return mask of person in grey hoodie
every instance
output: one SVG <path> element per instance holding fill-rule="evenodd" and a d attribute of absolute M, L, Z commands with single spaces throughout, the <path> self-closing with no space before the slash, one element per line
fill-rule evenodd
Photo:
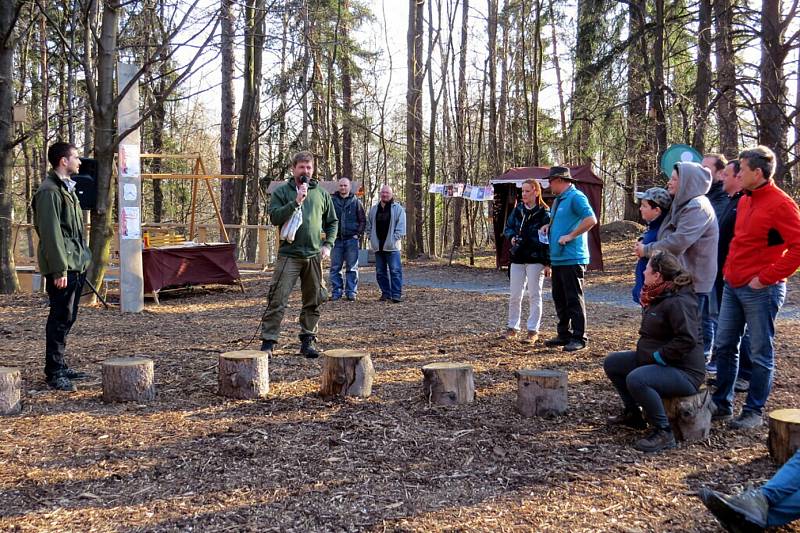
<path fill-rule="evenodd" d="M 381 291 L 380 301 L 402 302 L 402 293 L 403 277 L 401 259 L 401 239 L 406 235 L 406 216 L 404 208 L 394 200 L 392 188 L 388 185 L 383 185 L 380 191 L 380 202 L 372 207 L 367 218 L 366 232 L 369 236 L 370 247 L 375 253 L 376 279 Z"/>
<path fill-rule="evenodd" d="M 710 171 L 696 162 L 681 162 L 676 164 L 667 186 L 668 191 L 673 197 L 671 208 L 660 228 L 655 242 L 648 244 L 636 243 L 635 253 L 639 257 L 650 257 L 658 250 L 667 251 L 677 256 L 686 270 L 692 275 L 695 291 L 697 293 L 699 309 L 706 305 L 716 278 L 717 268 L 717 252 L 719 232 L 716 216 L 710 201 L 705 195 L 711 187 L 712 179 Z"/>

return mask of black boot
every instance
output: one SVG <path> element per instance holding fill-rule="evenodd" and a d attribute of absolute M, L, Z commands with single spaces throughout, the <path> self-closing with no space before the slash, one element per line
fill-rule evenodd
<path fill-rule="evenodd" d="M 648 453 L 653 453 L 672 448 L 676 446 L 676 442 L 671 428 L 667 427 L 665 428 L 655 428 L 651 434 L 644 438 L 637 441 L 634 445 L 635 449 Z"/>
<path fill-rule="evenodd" d="M 305 335 L 301 337 L 301 354 L 310 359 L 317 358 L 320 356 L 320 352 L 318 350 L 316 346 L 316 340 L 315 336 L 311 335 Z"/>
<path fill-rule="evenodd" d="M 610 425 L 623 425 L 635 429 L 646 429 L 647 423 L 643 417 L 640 409 L 638 407 L 634 410 L 630 410 L 626 408 L 621 414 L 608 417 L 606 422 Z"/>
<path fill-rule="evenodd" d="M 269 355 L 271 356 L 273 352 L 275 341 L 269 340 L 262 340 L 260 351 L 265 352 Z"/>

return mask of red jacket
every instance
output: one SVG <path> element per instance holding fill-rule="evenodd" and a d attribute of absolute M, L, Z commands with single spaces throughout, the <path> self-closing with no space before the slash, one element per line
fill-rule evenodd
<path fill-rule="evenodd" d="M 733 238 L 723 271 L 725 280 L 732 286 L 736 288 L 746 285 L 756 276 L 763 285 L 771 285 L 785 279 L 796 271 L 800 265 L 800 212 L 796 203 L 770 179 L 767 184 L 751 192 L 746 192 L 739 202 Z"/>

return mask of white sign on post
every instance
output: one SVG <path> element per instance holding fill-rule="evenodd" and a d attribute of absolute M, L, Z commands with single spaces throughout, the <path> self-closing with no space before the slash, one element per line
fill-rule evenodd
<path fill-rule="evenodd" d="M 141 227 L 141 197 L 138 193 L 141 189 L 140 140 L 139 128 L 137 128 L 120 141 L 118 155 L 118 209 L 119 217 L 118 224 L 120 263 L 120 308 L 123 313 L 132 312 L 140 312 L 144 309 Z M 139 121 L 139 91 L 137 82 L 123 97 L 118 108 L 118 134 L 122 134 Z M 125 87 L 140 69 L 136 65 L 120 63 L 118 67 L 118 87 Z"/>

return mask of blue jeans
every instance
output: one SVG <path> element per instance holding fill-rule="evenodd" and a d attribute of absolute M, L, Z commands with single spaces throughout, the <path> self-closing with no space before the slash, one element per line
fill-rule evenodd
<path fill-rule="evenodd" d="M 355 297 L 357 293 L 358 277 L 359 243 L 357 237 L 352 237 L 345 239 L 337 239 L 331 254 L 330 280 L 331 282 L 331 297 L 335 300 L 341 298 L 343 292 L 349 297 Z M 343 278 L 341 273 L 343 265 L 345 268 L 345 279 L 343 284 Z"/>
<path fill-rule="evenodd" d="M 776 473 L 760 490 L 769 502 L 769 508 L 767 520 L 767 527 L 774 527 L 784 525 L 800 518 L 800 450 L 798 450 Z"/>
<path fill-rule="evenodd" d="M 714 350 L 717 354 L 717 388 L 712 398 L 722 413 L 732 413 L 735 381 L 739 370 L 739 359 L 740 343 L 746 327 L 750 335 L 752 369 L 749 389 L 743 410 L 761 414 L 771 389 L 774 367 L 774 322 L 777 314 L 785 299 L 786 289 L 784 281 L 758 290 L 746 286 L 734 288 L 725 282 Z"/>
<path fill-rule="evenodd" d="M 704 353 L 707 360 L 711 357 L 718 315 L 716 302 L 712 300 L 713 297 L 711 293 L 697 293 L 699 310 L 701 316 L 703 339 Z"/>
<path fill-rule="evenodd" d="M 401 255 L 399 251 L 375 251 L 376 279 L 380 289 L 382 297 L 386 299 L 401 300 L 403 278 L 401 260 Z"/>

